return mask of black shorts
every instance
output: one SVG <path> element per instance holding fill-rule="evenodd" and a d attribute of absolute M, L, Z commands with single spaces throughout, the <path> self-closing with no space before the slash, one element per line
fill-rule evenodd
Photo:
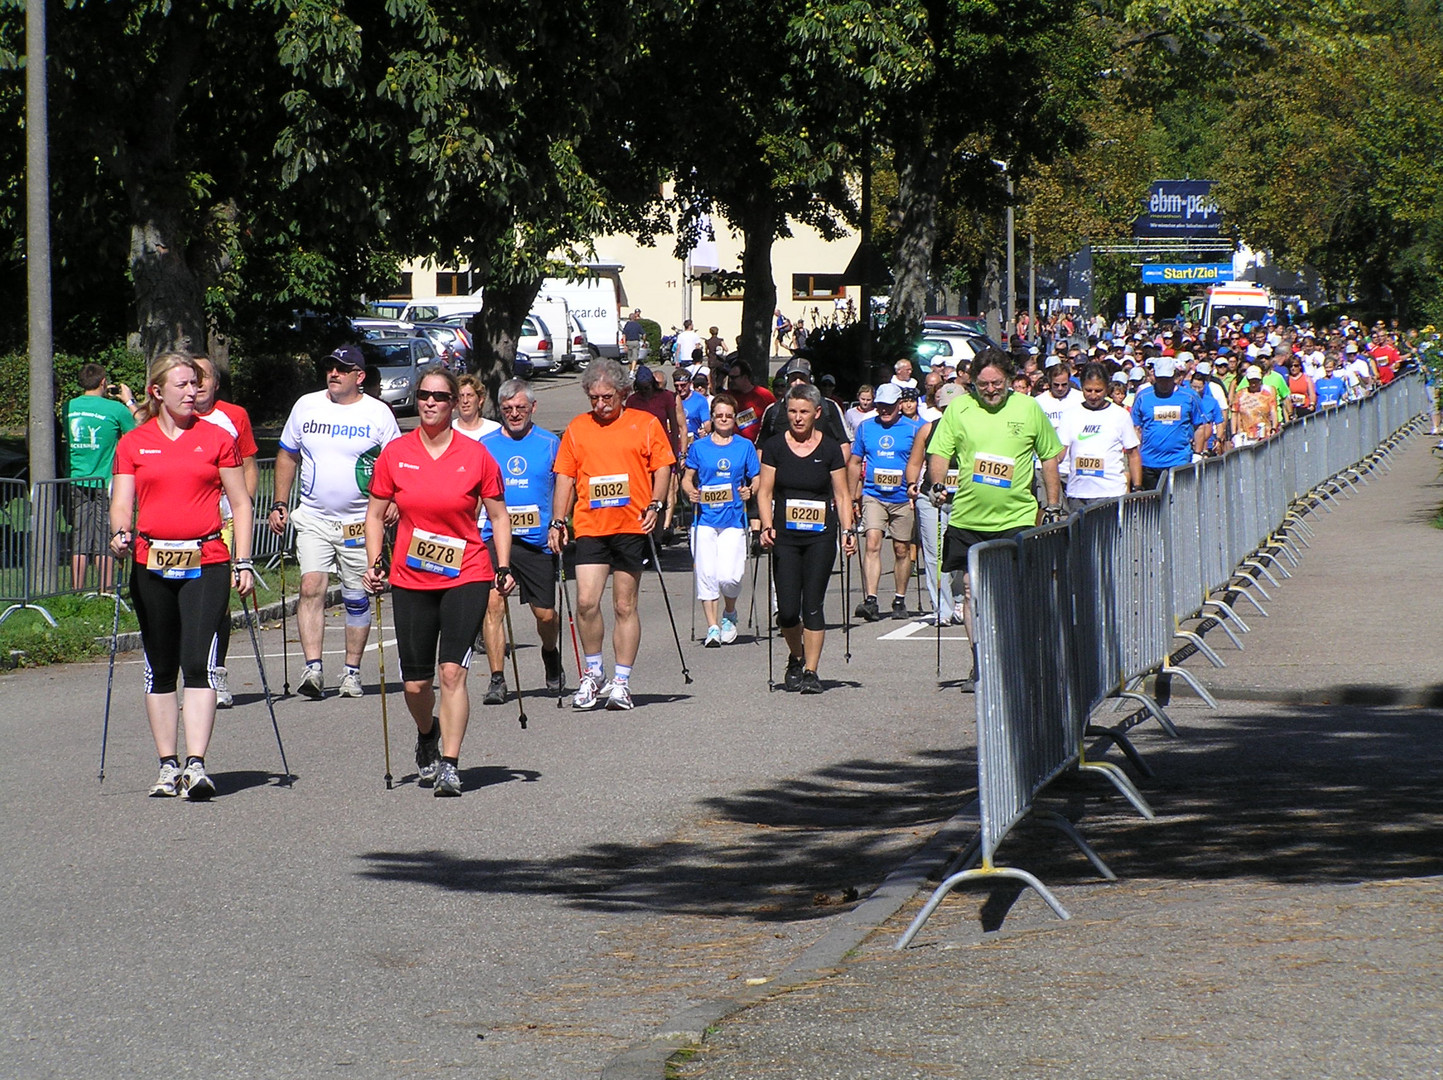
<path fill-rule="evenodd" d="M 492 582 L 469 582 L 445 588 L 423 590 L 393 587 L 393 617 L 402 679 L 411 682 L 431 682 L 438 664 L 453 663 L 468 669 L 476 636 L 482 627 Z"/>
<path fill-rule="evenodd" d="M 994 532 L 966 530 L 948 525 L 944 537 L 941 572 L 967 571 L 968 566 L 967 553 L 971 546 L 993 540 L 1014 537 L 1028 530 L 1032 526 L 1025 526 Z"/>
<path fill-rule="evenodd" d="M 542 610 L 554 610 L 556 603 L 556 557 L 549 550 L 541 549 L 512 537 L 510 568 L 518 586 L 519 601 Z M 498 565 L 493 539 L 488 539 L 486 543 L 493 567 Z"/>
<path fill-rule="evenodd" d="M 575 543 L 575 565 L 609 565 L 612 569 L 641 574 L 650 561 L 647 537 L 643 534 L 627 534 L 609 536 L 587 537 L 577 537 Z"/>
<path fill-rule="evenodd" d="M 109 525 L 109 496 L 102 481 L 96 481 L 94 486 L 82 483 L 73 483 L 70 487 L 71 502 L 70 515 L 73 530 L 72 554 L 99 555 L 111 555 L 109 547 L 111 532 Z"/>

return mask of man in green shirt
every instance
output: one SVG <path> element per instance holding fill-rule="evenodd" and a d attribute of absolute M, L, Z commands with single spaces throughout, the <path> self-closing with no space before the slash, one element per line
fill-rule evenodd
<path fill-rule="evenodd" d="M 977 353 L 970 366 L 973 394 L 955 399 L 946 409 L 927 446 L 928 495 L 938 507 L 948 498 L 944 479 L 951 459 L 956 459 L 959 480 L 943 544 L 942 572 L 963 572 L 963 614 L 969 640 L 973 641 L 973 671 L 961 688 L 968 693 L 975 688 L 976 658 L 966 551 L 974 544 L 1011 536 L 1061 516 L 1061 488 L 1058 465 L 1064 449 L 1050 421 L 1034 398 L 1009 390 L 1013 373 L 1010 357 L 1000 350 L 986 349 Z M 1041 512 L 1032 490 L 1034 463 L 1039 462 L 1046 503 Z"/>
<path fill-rule="evenodd" d="M 102 592 L 112 587 L 114 559 L 109 555 L 109 486 L 116 446 L 121 436 L 136 427 L 133 394 L 127 385 L 119 384 L 112 389 L 104 368 L 95 362 L 83 365 L 77 378 L 84 393 L 65 404 L 65 426 L 69 456 L 70 498 L 70 520 L 73 527 L 72 554 L 72 580 L 75 591 L 84 589 L 88 555 L 97 555 Z"/>

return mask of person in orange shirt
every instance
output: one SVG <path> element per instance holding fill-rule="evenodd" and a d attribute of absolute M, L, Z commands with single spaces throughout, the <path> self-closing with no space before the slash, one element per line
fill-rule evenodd
<path fill-rule="evenodd" d="M 653 414 L 623 407 L 632 383 L 623 366 L 614 360 L 595 360 L 582 375 L 582 385 L 591 403 L 591 411 L 575 418 L 564 431 L 554 466 L 556 477 L 548 544 L 559 557 L 573 534 L 576 542 L 577 619 L 586 663 L 573 702 L 574 709 L 592 709 L 604 695 L 608 710 L 630 710 L 633 704 L 628 683 L 642 635 L 636 600 L 648 553 L 647 538 L 663 508 L 675 459 L 667 434 Z M 614 675 L 609 682 L 603 680 L 604 624 L 600 602 L 609 575 L 612 579 Z"/>

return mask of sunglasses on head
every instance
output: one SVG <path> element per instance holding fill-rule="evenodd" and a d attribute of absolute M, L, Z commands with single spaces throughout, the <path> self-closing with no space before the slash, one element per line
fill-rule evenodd
<path fill-rule="evenodd" d="M 417 401 L 430 401 L 448 404 L 453 402 L 454 398 L 452 393 L 448 391 L 441 391 L 421 389 L 416 391 Z"/>

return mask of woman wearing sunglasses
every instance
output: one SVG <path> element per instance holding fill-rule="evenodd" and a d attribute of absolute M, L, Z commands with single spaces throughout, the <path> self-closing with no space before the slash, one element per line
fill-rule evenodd
<path fill-rule="evenodd" d="M 509 571 L 511 536 L 500 468 L 480 443 L 457 435 L 450 424 L 460 387 L 454 373 L 435 366 L 422 374 L 416 396 L 420 427 L 387 444 L 377 460 L 371 483 L 366 533 L 368 569 L 363 580 L 368 591 L 379 592 L 386 580 L 380 568 L 384 517 L 393 503 L 400 515 L 390 569 L 398 652 L 406 702 L 418 729 L 418 785 L 431 786 L 436 797 L 461 795 L 458 759 L 469 716 L 467 678 L 473 643 L 482 626 L 492 583 L 501 595 L 509 595 L 515 586 Z M 494 570 L 476 523 L 483 506 L 491 525 L 498 564 Z M 436 718 L 433 681 L 438 665 L 441 696 Z"/>

